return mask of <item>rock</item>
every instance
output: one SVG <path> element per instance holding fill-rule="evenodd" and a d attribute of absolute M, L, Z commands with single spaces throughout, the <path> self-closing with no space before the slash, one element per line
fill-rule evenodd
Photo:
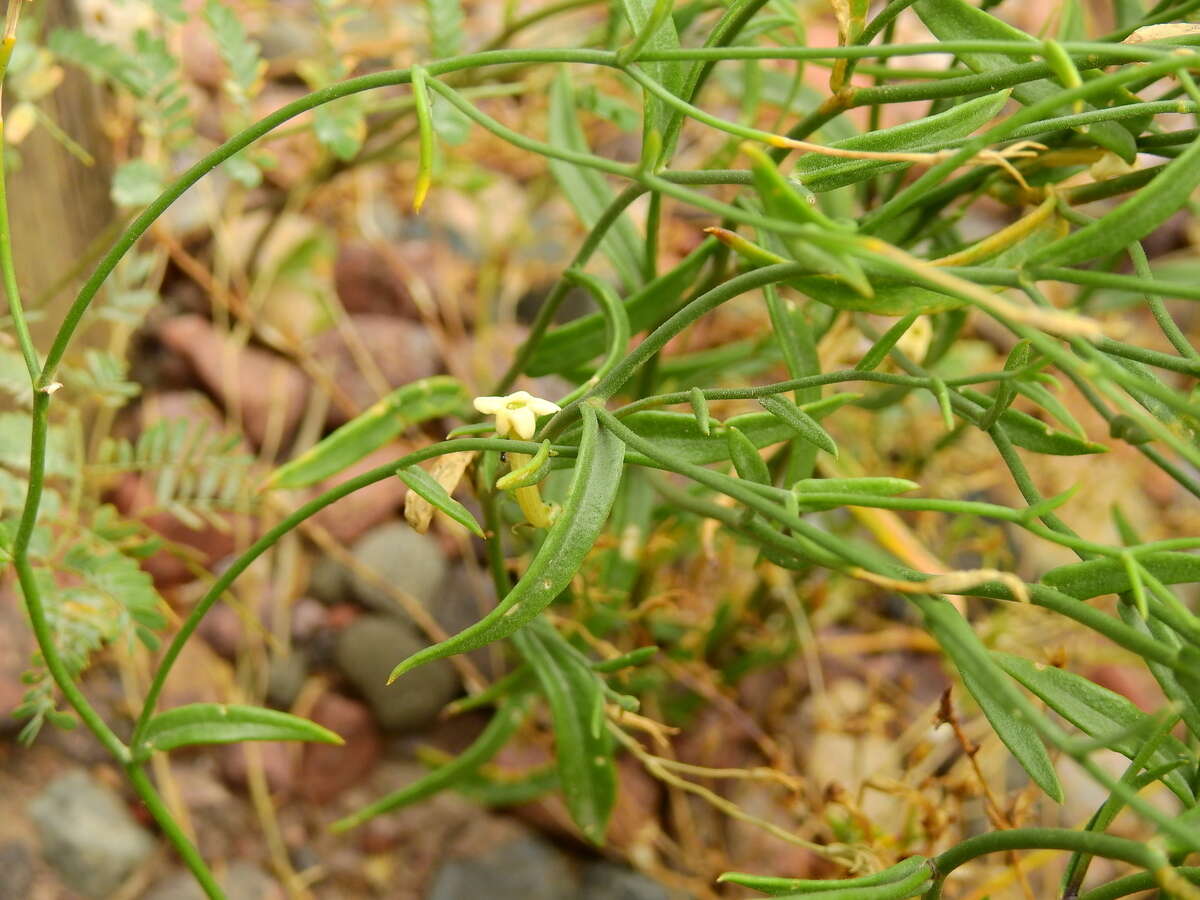
<path fill-rule="evenodd" d="M 273 794 L 288 794 L 294 785 L 299 751 L 294 744 L 287 742 L 255 742 L 224 745 L 218 750 L 220 771 L 224 781 L 232 787 L 243 790 L 248 789 L 251 754 L 257 754 L 262 766 L 268 789 Z"/>
<path fill-rule="evenodd" d="M 292 605 L 291 614 L 291 636 L 294 641 L 302 644 L 312 640 L 326 625 L 327 614 L 323 605 L 317 600 L 311 597 L 301 597 Z"/>
<path fill-rule="evenodd" d="M 51 781 L 30 804 L 29 811 L 38 829 L 45 858 L 71 889 L 89 897 L 103 897 L 116 890 L 155 849 L 155 840 L 138 824 L 116 793 L 89 777 L 83 770 L 74 770 Z"/>
<path fill-rule="evenodd" d="M 441 370 L 438 348 L 430 332 L 422 324 L 388 315 L 360 314 L 349 316 L 345 326 L 353 331 L 349 339 L 341 328 L 330 329 L 316 336 L 308 345 L 316 361 L 326 369 L 334 383 L 340 387 L 358 410 L 365 410 L 388 390 L 434 374 Z M 360 366 L 351 342 L 356 343 L 374 363 L 383 379 L 368 377 Z M 351 417 L 337 402 L 330 404 L 328 421 L 332 425 L 342 424 Z"/>
<path fill-rule="evenodd" d="M 349 596 L 349 572 L 341 563 L 330 557 L 323 556 L 316 563 L 310 573 L 307 589 L 311 595 L 325 605 L 331 606 L 345 602 Z"/>
<path fill-rule="evenodd" d="M 261 57 L 268 61 L 287 59 L 297 61 L 315 58 L 322 52 L 323 45 L 320 34 L 309 20 L 285 15 L 273 15 L 268 17 L 262 29 L 255 35 L 261 46 Z"/>
<path fill-rule="evenodd" d="M 301 773 L 301 792 L 307 801 L 320 804 L 326 803 L 367 776 L 378 761 L 382 747 L 382 741 L 367 708 L 358 702 L 334 693 L 325 693 L 317 700 L 309 717 L 313 721 L 339 735 L 346 742 L 341 746 L 314 743 L 305 745 Z"/>
<path fill-rule="evenodd" d="M 386 683 L 391 671 L 399 661 L 427 645 L 405 624 L 387 616 L 363 616 L 349 625 L 339 636 L 335 653 L 337 665 L 368 703 L 381 727 L 388 731 L 405 732 L 419 730 L 434 722 L 440 711 L 459 691 L 459 680 L 453 666 L 447 660 L 438 660 L 419 667 L 390 685 Z"/>
<path fill-rule="evenodd" d="M 417 308 L 394 267 L 389 262 L 386 253 L 364 240 L 350 240 L 339 246 L 334 273 L 336 290 L 344 308 L 349 314 L 384 314 L 414 319 L 418 318 Z"/>
<path fill-rule="evenodd" d="M 235 860 L 227 866 L 224 872 L 216 871 L 217 881 L 224 890 L 227 900 L 283 900 L 284 894 L 277 882 L 256 865 L 244 860 Z M 159 881 L 143 896 L 143 900 L 205 900 L 205 894 L 188 871 L 179 870 Z"/>
<path fill-rule="evenodd" d="M 452 860 L 442 865 L 435 874 L 427 896 L 428 900 L 459 900 L 463 898 L 486 897 L 490 900 L 574 900 L 579 897 L 579 885 L 568 859 L 548 842 L 532 837 L 525 837 L 495 848 L 489 853 L 478 858 Z"/>
<path fill-rule="evenodd" d="M 274 706 L 281 709 L 290 709 L 300 692 L 308 676 L 309 663 L 306 655 L 301 651 L 294 651 L 285 655 L 272 657 L 268 665 L 266 695 L 267 700 Z"/>
<path fill-rule="evenodd" d="M 29 897 L 34 878 L 33 865 L 29 849 L 20 841 L 7 841 L 0 845 L 0 900 L 25 900 Z"/>
<path fill-rule="evenodd" d="M 327 530 L 343 544 L 351 544 L 367 532 L 391 518 L 401 506 L 407 493 L 407 487 L 397 477 L 389 477 L 351 493 L 323 509 L 313 517 L 313 521 Z M 400 458 L 413 448 L 399 442 L 394 442 L 371 453 L 339 473 L 319 483 L 311 493 L 314 497 L 350 479 Z M 325 594 L 313 589 L 314 594 L 325 600 Z M 338 594 L 330 602 L 338 602 L 342 597 Z"/>
<path fill-rule="evenodd" d="M 586 865 L 583 872 L 580 900 L 671 900 L 671 895 L 664 886 L 633 870 L 607 861 L 597 861 Z"/>
<path fill-rule="evenodd" d="M 431 610 L 440 596 L 447 567 L 437 542 L 431 537 L 417 533 L 405 523 L 391 522 L 372 530 L 354 545 L 353 554 L 357 563 L 376 574 L 383 583 L 397 587 Z M 407 622 L 411 620 L 388 591 L 375 581 L 351 571 L 349 578 L 349 589 L 364 605 L 378 611 L 387 613 Z"/>
<path fill-rule="evenodd" d="M 167 320 L 159 328 L 158 337 L 167 348 L 186 358 L 199 380 L 226 408 L 240 412 L 242 429 L 256 446 L 261 447 L 266 440 L 286 442 L 296 427 L 306 405 L 309 386 L 307 377 L 291 362 L 268 351 L 244 344 L 218 332 L 205 318 L 188 314 Z"/>

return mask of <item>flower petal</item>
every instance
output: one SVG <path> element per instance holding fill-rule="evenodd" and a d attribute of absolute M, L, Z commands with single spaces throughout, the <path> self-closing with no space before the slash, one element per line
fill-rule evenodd
<path fill-rule="evenodd" d="M 561 411 L 561 408 L 554 402 L 541 398 L 533 397 L 529 403 L 529 407 L 538 415 L 547 415 Z"/>
<path fill-rule="evenodd" d="M 507 417 L 513 433 L 524 440 L 529 440 L 534 436 L 536 429 L 536 416 L 533 410 L 527 404 L 517 409 L 509 409 Z"/>
<path fill-rule="evenodd" d="M 505 397 L 491 396 L 476 397 L 473 402 L 476 410 L 481 413 L 487 415 L 494 415 L 501 411 L 509 398 Z"/>

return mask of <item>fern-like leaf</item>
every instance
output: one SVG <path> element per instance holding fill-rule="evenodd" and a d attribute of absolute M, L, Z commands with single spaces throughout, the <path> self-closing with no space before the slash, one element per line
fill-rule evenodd
<path fill-rule="evenodd" d="M 437 60 L 455 56 L 460 52 L 463 38 L 463 24 L 464 18 L 460 0 L 425 0 L 430 53 L 431 59 Z"/>

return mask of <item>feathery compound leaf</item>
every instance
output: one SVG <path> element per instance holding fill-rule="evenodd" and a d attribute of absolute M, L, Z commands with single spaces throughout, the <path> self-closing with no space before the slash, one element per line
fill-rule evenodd
<path fill-rule="evenodd" d="M 230 78 L 226 80 L 224 85 L 227 92 L 238 105 L 245 108 L 261 88 L 261 81 L 267 65 L 260 57 L 260 48 L 257 42 L 249 39 L 244 27 L 232 10 L 219 0 L 205 0 L 204 16 L 221 56 L 229 70 Z"/>
<path fill-rule="evenodd" d="M 425 0 L 429 43 L 430 59 L 435 60 L 445 59 L 457 55 L 461 49 L 463 37 L 463 14 L 460 0 Z"/>

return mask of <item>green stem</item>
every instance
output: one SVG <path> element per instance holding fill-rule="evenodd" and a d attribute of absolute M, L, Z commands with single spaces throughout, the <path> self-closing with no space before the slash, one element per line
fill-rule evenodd
<path fill-rule="evenodd" d="M 161 798 L 147 774 L 140 765 L 131 764 L 124 767 L 127 777 L 132 787 L 176 850 L 184 863 L 210 900 L 224 900 L 225 895 L 193 843 L 184 832 Z"/>

